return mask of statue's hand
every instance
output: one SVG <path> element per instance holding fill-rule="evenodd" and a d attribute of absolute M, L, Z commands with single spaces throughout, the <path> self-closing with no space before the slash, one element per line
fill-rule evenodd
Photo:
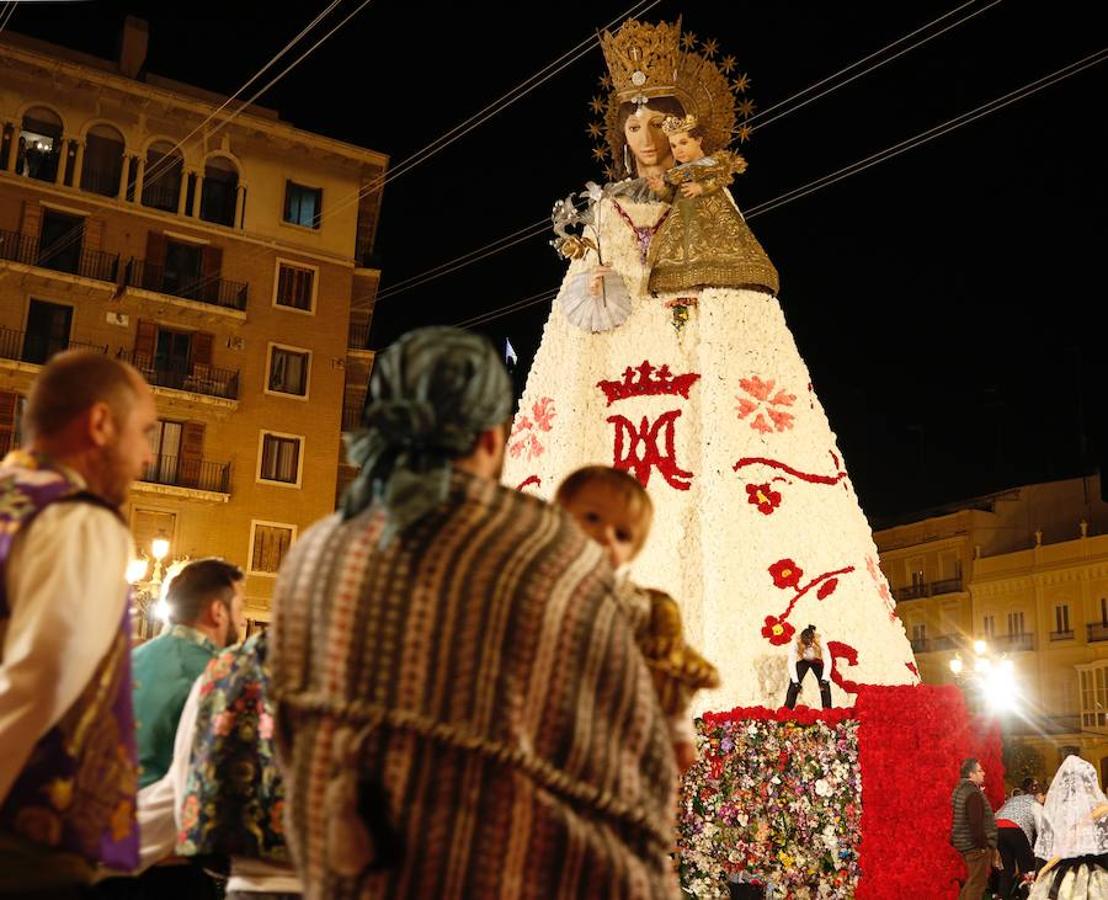
<path fill-rule="evenodd" d="M 705 189 L 702 184 L 694 183 L 686 183 L 681 186 L 682 197 L 689 198 L 698 196 L 704 193 Z"/>

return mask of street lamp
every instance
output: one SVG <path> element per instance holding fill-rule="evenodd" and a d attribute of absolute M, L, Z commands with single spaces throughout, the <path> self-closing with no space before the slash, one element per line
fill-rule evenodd
<path fill-rule="evenodd" d="M 988 644 L 983 640 L 979 639 L 974 642 L 974 651 L 976 655 L 981 656 L 985 655 L 988 650 Z"/>
<path fill-rule="evenodd" d="M 1016 678 L 1014 661 L 1006 657 L 996 659 L 990 655 L 985 641 L 978 640 L 973 643 L 974 655 L 972 669 L 967 668 L 967 664 L 960 655 L 955 655 L 948 664 L 954 678 L 963 688 L 972 687 L 976 695 L 986 702 L 994 713 L 1014 712 L 1019 693 Z"/>

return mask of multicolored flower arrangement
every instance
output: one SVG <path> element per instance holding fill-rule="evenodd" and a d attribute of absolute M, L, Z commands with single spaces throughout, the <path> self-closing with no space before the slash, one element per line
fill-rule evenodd
<path fill-rule="evenodd" d="M 727 898 L 729 875 L 776 886 L 775 896 L 804 899 L 852 897 L 860 875 L 858 851 L 861 841 L 861 773 L 859 764 L 858 725 L 850 710 L 771 710 L 754 708 L 707 715 L 698 721 L 700 761 L 685 775 L 678 844 L 682 888 L 696 898 Z"/>

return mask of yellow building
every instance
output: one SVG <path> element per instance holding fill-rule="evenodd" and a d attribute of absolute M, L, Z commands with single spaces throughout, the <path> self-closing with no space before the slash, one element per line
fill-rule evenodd
<path fill-rule="evenodd" d="M 363 388 L 372 359 L 366 343 L 379 272 L 371 262 L 386 156 L 295 128 L 270 111 L 254 105 L 225 124 L 236 103 L 210 119 L 226 98 L 144 72 L 148 33 L 144 21 L 127 19 L 118 60 L 102 60 L 5 32 L 0 40 L 0 309 L 0 452 L 17 443 L 21 401 L 44 361 L 66 347 L 84 347 L 133 362 L 154 386 L 161 420 L 154 463 L 134 490 L 127 512 L 140 550 L 160 535 L 170 541 L 169 558 L 221 555 L 244 566 L 250 617 L 265 620 L 276 570 L 297 532 L 334 509 L 337 483 L 350 475 L 339 463 L 341 423 L 355 419 L 343 398 Z"/>
<path fill-rule="evenodd" d="M 983 639 L 994 662 L 999 656 L 1012 661 L 1019 697 L 1019 714 L 1007 719 L 1005 729 L 1040 752 L 1049 775 L 1068 752 L 1078 752 L 1108 777 L 1108 506 L 1100 500 L 1099 477 L 1089 477 L 1021 487 L 944 509 L 875 533 L 882 561 L 925 682 L 939 684 L 956 680 L 949 663 L 957 656 L 964 663 L 963 682 L 971 683 L 976 656 L 973 642 Z"/>

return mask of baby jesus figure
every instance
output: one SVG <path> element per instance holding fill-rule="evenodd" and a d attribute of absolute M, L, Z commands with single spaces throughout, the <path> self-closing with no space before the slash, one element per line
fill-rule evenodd
<path fill-rule="evenodd" d="M 669 139 L 676 165 L 662 176 L 648 179 L 648 184 L 658 197 L 674 205 L 671 212 L 653 239 L 647 263 L 650 268 L 649 288 L 652 293 L 676 293 L 688 296 L 705 287 L 749 288 L 777 294 L 778 280 L 776 269 L 750 230 L 726 188 L 737 174 L 744 172 L 748 164 L 741 156 L 723 148 L 707 155 L 703 145 L 703 135 L 695 117 L 690 115 L 683 118 L 667 117 L 662 126 Z"/>

